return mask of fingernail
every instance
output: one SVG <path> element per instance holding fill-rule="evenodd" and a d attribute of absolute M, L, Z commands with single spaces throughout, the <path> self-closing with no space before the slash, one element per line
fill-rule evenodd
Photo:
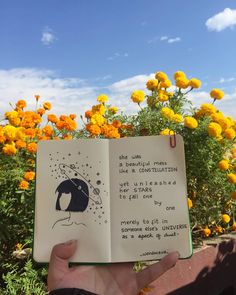
<path fill-rule="evenodd" d="M 77 242 L 77 240 L 73 239 L 71 240 L 70 240 L 64 243 L 64 244 L 68 246 Z"/>

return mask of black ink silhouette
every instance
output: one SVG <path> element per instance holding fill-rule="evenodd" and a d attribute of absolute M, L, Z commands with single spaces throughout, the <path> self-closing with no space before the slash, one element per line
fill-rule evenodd
<path fill-rule="evenodd" d="M 73 179 L 68 179 L 60 183 L 56 190 L 56 194 L 58 191 L 58 194 L 56 204 L 56 210 L 61 210 L 60 201 L 62 194 L 71 194 L 71 198 L 70 202 L 68 206 L 64 211 L 75 212 L 81 212 L 85 211 L 88 205 L 89 199 L 89 191 L 88 186 L 83 180 L 75 178 L 71 178 Z"/>

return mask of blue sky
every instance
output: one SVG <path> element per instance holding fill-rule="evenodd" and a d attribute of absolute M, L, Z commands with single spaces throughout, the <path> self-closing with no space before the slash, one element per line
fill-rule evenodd
<path fill-rule="evenodd" d="M 131 112 L 137 109 L 129 99 L 131 92 L 135 89 L 144 89 L 146 81 L 157 71 L 165 71 L 171 79 L 175 71 L 180 70 L 185 71 L 188 76 L 199 78 L 202 82 L 202 88 L 191 95 L 194 103 L 210 102 L 208 92 L 213 88 L 221 88 L 225 93 L 225 99 L 216 105 L 228 115 L 236 116 L 236 2 L 232 0 L 167 1 L 151 0 L 118 0 L 66 0 L 42 0 L 38 1 L 26 0 L 0 0 L 0 113 L 2 118 L 5 111 L 9 109 L 8 101 L 13 103 L 20 99 L 33 100 L 34 94 L 40 94 L 42 99 L 51 101 L 54 106 L 53 111 L 60 113 L 75 112 L 79 114 L 96 102 L 96 98 L 99 93 L 107 93 L 110 98 L 110 102 L 117 105 L 121 108 Z"/>

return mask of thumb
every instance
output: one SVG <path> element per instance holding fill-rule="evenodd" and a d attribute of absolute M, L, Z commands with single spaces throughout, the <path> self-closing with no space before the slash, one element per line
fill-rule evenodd
<path fill-rule="evenodd" d="M 48 284 L 49 286 L 59 279 L 64 274 L 69 271 L 69 258 L 75 253 L 77 246 L 77 241 L 75 240 L 71 240 L 65 243 L 55 245 L 52 250 L 49 264 L 48 277 Z"/>

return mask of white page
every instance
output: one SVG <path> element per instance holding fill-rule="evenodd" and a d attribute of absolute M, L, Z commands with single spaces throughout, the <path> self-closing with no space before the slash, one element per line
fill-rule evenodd
<path fill-rule="evenodd" d="M 127 138 L 110 141 L 110 169 L 111 173 L 110 184 L 112 189 L 111 194 L 111 244 L 112 252 L 111 254 L 113 262 L 128 261 L 155 260 L 160 258 L 172 251 L 179 251 L 181 258 L 188 257 L 192 254 L 192 250 L 187 200 L 185 164 L 184 153 L 184 146 L 182 137 L 178 135 L 176 137 L 177 144 L 175 148 L 170 147 L 170 136 L 154 136 Z M 152 170 L 152 172 L 145 172 L 146 168 L 147 171 Z"/>
<path fill-rule="evenodd" d="M 71 262 L 102 262 L 110 260 L 110 215 L 109 192 L 108 140 L 84 139 L 86 140 L 56 141 L 42 141 L 38 143 L 38 147 L 36 185 L 35 222 L 33 255 L 35 260 L 39 262 L 48 262 L 53 245 L 73 239 L 78 240 L 78 250 L 72 258 Z"/>

